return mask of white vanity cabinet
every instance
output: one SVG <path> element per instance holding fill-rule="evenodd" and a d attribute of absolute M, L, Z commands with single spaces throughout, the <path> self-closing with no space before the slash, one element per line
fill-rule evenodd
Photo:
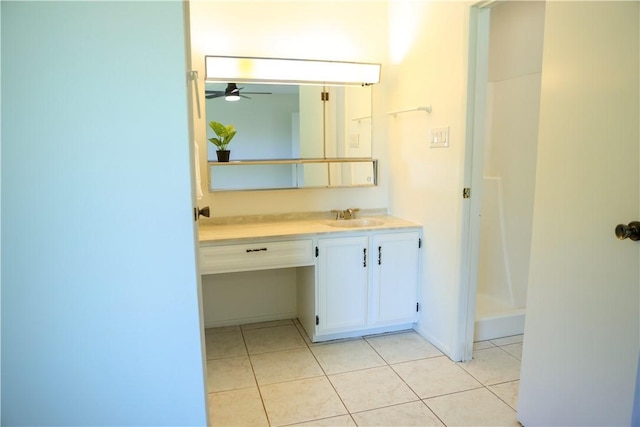
<path fill-rule="evenodd" d="M 351 331 L 367 328 L 368 306 L 367 301 L 369 277 L 368 260 L 368 236 L 358 236 L 356 237 L 328 238 L 322 238 L 318 240 L 317 286 L 316 285 L 317 301 L 316 307 L 317 311 L 316 320 L 318 334 L 324 335 Z"/>
<path fill-rule="evenodd" d="M 372 231 L 365 234 L 346 237 L 319 238 L 317 244 L 318 250 L 316 296 L 316 310 L 315 327 L 310 324 L 310 319 L 300 319 L 313 341 L 319 341 L 409 328 L 417 320 L 418 310 L 419 256 L 420 234 L 417 230 L 410 231 Z"/>
<path fill-rule="evenodd" d="M 369 297 L 370 307 L 369 327 L 377 327 L 397 324 L 412 323 L 417 321 L 418 308 L 419 248 L 421 244 L 419 232 L 402 232 L 404 233 L 374 234 L 371 240 L 371 285 Z"/>
<path fill-rule="evenodd" d="M 236 218 L 229 224 L 201 225 L 199 229 L 200 247 L 200 272 L 202 276 L 203 308 L 205 328 L 297 318 L 312 341 L 316 342 L 412 328 L 417 319 L 420 269 L 420 241 L 422 230 L 419 224 L 386 215 L 379 215 L 368 221 L 352 222 L 310 218 L 247 222 Z"/>

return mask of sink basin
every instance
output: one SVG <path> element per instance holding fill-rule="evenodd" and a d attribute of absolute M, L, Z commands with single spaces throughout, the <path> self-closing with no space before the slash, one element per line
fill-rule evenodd
<path fill-rule="evenodd" d="M 341 220 L 332 220 L 328 222 L 328 225 L 335 227 L 346 228 L 355 228 L 376 226 L 383 225 L 383 221 L 375 219 L 367 218 L 359 218 L 361 219 Z"/>

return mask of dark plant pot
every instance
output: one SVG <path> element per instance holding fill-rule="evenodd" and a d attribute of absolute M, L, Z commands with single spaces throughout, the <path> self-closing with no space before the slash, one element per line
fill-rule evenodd
<path fill-rule="evenodd" d="M 218 150 L 217 152 L 216 150 L 218 162 L 229 162 L 230 154 L 230 150 Z"/>

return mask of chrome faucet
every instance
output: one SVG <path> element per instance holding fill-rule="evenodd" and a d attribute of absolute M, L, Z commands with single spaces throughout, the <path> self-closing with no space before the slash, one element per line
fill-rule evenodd
<path fill-rule="evenodd" d="M 341 219 L 348 220 L 357 218 L 356 217 L 356 213 L 360 210 L 357 208 L 349 208 L 343 211 L 341 210 L 331 210 L 331 213 L 335 213 L 336 215 L 336 220 Z"/>

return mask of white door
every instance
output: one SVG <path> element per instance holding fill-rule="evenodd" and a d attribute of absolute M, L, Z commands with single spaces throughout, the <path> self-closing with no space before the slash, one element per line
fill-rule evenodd
<path fill-rule="evenodd" d="M 529 287 L 518 410 L 518 418 L 523 425 L 630 425 L 640 343 L 639 294 L 639 242 L 617 240 L 613 232 L 616 225 L 640 219 L 639 200 L 639 33 L 640 11 L 638 2 L 546 2 L 538 159 Z"/>
<path fill-rule="evenodd" d="M 372 283 L 370 296 L 371 310 L 370 326 L 382 326 L 394 324 L 411 323 L 417 320 L 419 248 L 419 232 L 405 232 L 399 233 L 374 235 L 371 244 L 371 255 Z"/>
<path fill-rule="evenodd" d="M 318 292 L 317 322 L 319 335 L 346 332 L 365 328 L 367 324 L 368 292 L 368 270 L 369 256 L 367 252 L 368 236 L 318 239 L 319 254 L 318 259 Z"/>

